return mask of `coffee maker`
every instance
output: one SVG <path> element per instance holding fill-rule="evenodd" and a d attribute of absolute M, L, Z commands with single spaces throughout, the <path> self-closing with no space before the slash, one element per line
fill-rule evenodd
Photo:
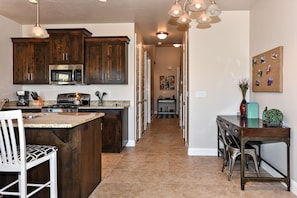
<path fill-rule="evenodd" d="M 22 91 L 17 91 L 16 94 L 18 98 L 17 102 L 17 106 L 29 106 L 29 91 L 24 91 L 20 90 Z"/>

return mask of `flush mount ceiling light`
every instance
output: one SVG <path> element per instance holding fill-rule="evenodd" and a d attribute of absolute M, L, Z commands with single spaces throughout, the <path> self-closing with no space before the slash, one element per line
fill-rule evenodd
<path fill-rule="evenodd" d="M 177 48 L 182 46 L 181 45 L 180 43 L 179 43 L 174 43 L 173 46 Z"/>
<path fill-rule="evenodd" d="M 214 0 L 209 0 L 208 4 L 203 1 L 205 0 L 175 0 L 174 4 L 171 8 L 168 13 L 171 17 L 178 17 L 177 22 L 177 23 L 182 24 L 187 24 L 191 22 L 192 20 L 189 14 L 191 12 L 200 12 L 199 17 L 195 20 L 199 23 L 203 23 L 203 24 L 212 22 L 211 21 L 211 17 L 217 16 L 221 14 L 221 9 L 219 8 Z"/>
<path fill-rule="evenodd" d="M 157 32 L 156 34 L 158 38 L 162 40 L 167 38 L 168 34 L 169 33 L 165 32 L 160 31 L 162 32 Z"/>
<path fill-rule="evenodd" d="M 46 30 L 41 27 L 39 21 L 39 0 L 30 0 L 28 1 L 34 4 L 36 4 L 36 23 L 34 27 L 32 28 L 31 33 L 33 37 L 44 38 L 48 37 L 49 36 Z"/>

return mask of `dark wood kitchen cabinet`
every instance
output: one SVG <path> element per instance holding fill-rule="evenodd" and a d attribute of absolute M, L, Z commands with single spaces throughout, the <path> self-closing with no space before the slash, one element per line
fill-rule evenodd
<path fill-rule="evenodd" d="M 85 38 L 85 55 L 86 77 L 86 84 L 128 84 L 128 46 L 130 39 L 126 36 L 122 36 L 120 37 L 93 37 Z"/>
<path fill-rule="evenodd" d="M 49 38 L 50 42 L 50 64 L 83 64 L 84 62 L 84 38 L 92 35 L 92 33 L 87 30 L 83 28 L 79 29 L 47 29 L 48 32 L 50 36 Z"/>
<path fill-rule="evenodd" d="M 13 84 L 48 84 L 49 80 L 48 72 L 49 58 L 49 40 L 42 38 L 43 39 L 37 38 L 12 38 L 13 46 Z"/>
<path fill-rule="evenodd" d="M 102 119 L 102 152 L 111 153 L 120 153 L 125 147 L 128 141 L 128 108 L 118 109 L 81 109 L 80 107 L 79 111 L 82 112 L 100 112 L 105 113 L 105 115 Z"/>

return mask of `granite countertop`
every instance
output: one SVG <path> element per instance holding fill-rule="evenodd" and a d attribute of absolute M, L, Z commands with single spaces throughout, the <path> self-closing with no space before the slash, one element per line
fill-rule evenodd
<path fill-rule="evenodd" d="M 92 101 L 90 102 L 90 106 L 79 106 L 79 109 L 121 109 L 128 108 L 130 105 L 130 101 L 119 101 L 114 100 L 110 101 L 104 101 L 103 105 L 101 106 L 98 105 L 98 101 Z M 40 109 L 43 107 L 40 105 L 33 105 L 33 103 L 34 102 L 30 101 L 29 106 L 18 106 L 16 105 L 16 101 L 11 101 L 7 103 L 3 106 L 4 111 L 5 110 L 14 109 Z M 44 101 L 44 106 L 55 104 L 56 104 L 56 101 Z"/>
<path fill-rule="evenodd" d="M 24 121 L 24 127 L 27 128 L 72 128 L 79 125 L 90 121 L 104 116 L 106 114 L 102 113 L 70 113 L 66 112 L 68 113 L 23 113 Z"/>

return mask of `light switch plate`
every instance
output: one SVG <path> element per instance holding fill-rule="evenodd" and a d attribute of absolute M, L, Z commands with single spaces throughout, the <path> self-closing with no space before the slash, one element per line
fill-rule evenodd
<path fill-rule="evenodd" d="M 207 96 L 207 95 L 206 91 L 196 91 L 195 93 L 195 97 L 199 98 L 203 98 Z"/>

